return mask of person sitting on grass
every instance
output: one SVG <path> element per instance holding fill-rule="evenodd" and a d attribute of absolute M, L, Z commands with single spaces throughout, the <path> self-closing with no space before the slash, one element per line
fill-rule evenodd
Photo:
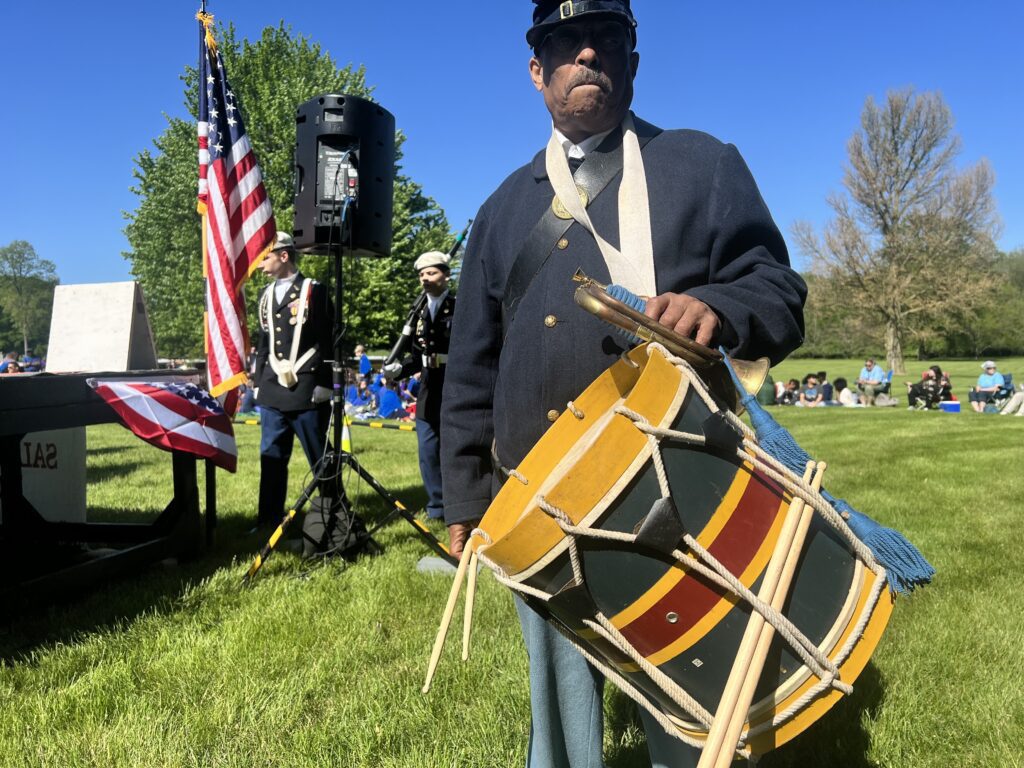
<path fill-rule="evenodd" d="M 385 419 L 408 419 L 409 414 L 403 406 L 402 400 L 397 390 L 397 384 L 393 381 L 385 380 L 378 392 L 378 402 L 377 417 Z"/>
<path fill-rule="evenodd" d="M 983 413 L 986 405 L 992 401 L 995 395 L 1004 385 L 1004 377 L 996 371 L 997 366 L 994 361 L 989 360 L 982 364 L 983 373 L 979 377 L 976 385 L 968 395 L 974 412 Z"/>
<path fill-rule="evenodd" d="M 820 384 L 818 378 L 815 374 L 807 374 L 803 380 L 803 386 L 799 393 L 799 398 L 795 405 L 802 407 L 817 407 L 823 405 L 824 400 L 824 396 L 820 388 Z"/>
<path fill-rule="evenodd" d="M 827 372 L 823 371 L 818 371 L 817 375 L 820 390 L 823 396 L 823 400 L 826 405 L 834 401 L 835 395 L 834 384 L 828 381 Z"/>
<path fill-rule="evenodd" d="M 839 405 L 849 407 L 863 407 L 858 394 L 852 391 L 848 386 L 847 380 L 843 377 L 840 377 L 835 380 L 834 385 L 836 396 L 836 401 Z"/>
<path fill-rule="evenodd" d="M 798 401 L 799 397 L 800 382 L 796 379 L 790 379 L 775 402 L 779 405 L 793 405 Z"/>

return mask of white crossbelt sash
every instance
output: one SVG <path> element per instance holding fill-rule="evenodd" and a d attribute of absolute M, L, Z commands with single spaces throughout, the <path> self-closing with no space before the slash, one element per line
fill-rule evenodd
<path fill-rule="evenodd" d="M 269 351 L 268 360 L 281 386 L 290 389 L 297 384 L 297 373 L 313 355 L 317 349 L 311 348 L 301 356 L 297 357 L 304 320 L 307 309 L 311 279 L 306 277 L 301 285 L 299 295 L 299 306 L 295 320 L 295 324 L 289 358 L 285 359 L 278 359 L 275 351 L 276 343 L 275 325 L 273 321 L 274 283 L 268 286 L 264 304 L 266 308 L 266 320 L 269 336 Z"/>
<path fill-rule="evenodd" d="M 618 205 L 620 249 L 616 249 L 597 232 L 578 193 L 562 146 L 553 133 L 546 149 L 546 169 L 556 195 L 573 218 L 593 235 L 608 268 L 612 283 L 620 285 L 640 296 L 651 297 L 657 293 L 655 277 L 649 199 L 643 160 L 631 113 L 627 114 L 621 125 L 623 148 L 623 174 L 619 192 Z"/>

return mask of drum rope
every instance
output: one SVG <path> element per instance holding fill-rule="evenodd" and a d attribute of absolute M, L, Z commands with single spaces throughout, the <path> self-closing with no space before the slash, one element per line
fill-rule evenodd
<path fill-rule="evenodd" d="M 667 693 L 676 705 L 683 709 L 706 728 L 710 728 L 713 718 L 712 714 L 702 706 L 687 692 L 658 667 L 647 660 L 621 633 L 603 613 L 598 612 L 595 617 L 596 621 L 584 620 L 584 624 L 603 637 L 608 642 L 626 653 L 661 689 Z"/>
<path fill-rule="evenodd" d="M 618 688 L 629 696 L 638 706 L 642 706 L 664 729 L 670 735 L 682 741 L 692 747 L 699 749 L 703 746 L 703 741 L 694 738 L 682 732 L 672 720 L 653 705 L 644 693 L 627 678 L 605 660 L 597 657 L 588 650 L 571 632 L 555 621 L 554 626 L 584 658 Z M 584 622 L 589 625 L 594 622 Z"/>
<path fill-rule="evenodd" d="M 739 743 L 743 746 L 752 738 L 762 733 L 775 729 L 795 716 L 828 688 L 824 681 L 819 681 L 793 703 L 784 711 L 776 715 L 772 721 L 763 723 L 749 730 L 741 736 Z M 887 581 L 883 578 L 877 578 L 865 607 L 862 611 L 859 621 L 850 634 L 849 638 L 835 658 L 835 663 L 841 666 L 863 636 L 876 604 Z"/>
<path fill-rule="evenodd" d="M 744 434 L 743 446 L 759 460 L 758 469 L 812 506 L 847 542 L 855 554 L 870 566 L 877 574 L 879 566 L 870 548 L 855 534 L 841 515 L 820 493 L 790 471 L 784 464 L 763 449 L 757 441 L 755 432 L 733 413 L 720 407 L 710 395 L 696 370 L 686 361 L 670 353 L 663 345 L 653 342 L 647 345 L 648 353 L 656 350 L 670 363 L 681 370 L 690 383 L 694 385 L 693 389 L 712 413 L 723 413 L 729 422 Z M 705 445 L 704 437 L 653 426 L 647 422 L 642 425 L 635 420 L 628 409 L 621 409 L 624 415 L 634 421 L 635 426 L 649 436 L 653 435 L 700 445 Z M 737 455 L 741 460 L 748 461 L 752 458 L 746 451 L 739 450 Z"/>
<path fill-rule="evenodd" d="M 601 636 L 614 647 L 632 659 L 653 679 L 659 680 L 666 693 L 677 705 L 705 727 L 710 727 L 711 715 L 682 688 L 639 654 L 602 614 L 598 614 L 599 623 L 584 619 L 583 624 Z M 641 706 L 670 734 L 699 749 L 703 742 L 686 735 L 666 715 L 651 704 L 645 694 L 606 661 L 592 654 L 571 631 L 564 628 L 557 622 L 552 622 L 570 644 L 592 665 L 598 669 L 621 690 Z M 492 570 L 492 574 L 497 581 L 517 593 L 533 597 L 545 603 L 550 601 L 553 595 L 512 579 L 499 565 L 486 557 L 482 550 L 478 550 L 477 555 L 482 563 Z"/>
<path fill-rule="evenodd" d="M 562 510 L 548 503 L 544 497 L 538 495 L 537 500 L 539 508 L 555 520 L 564 532 L 568 527 L 575 527 L 572 519 Z M 584 584 L 584 579 L 581 561 L 575 536 L 568 536 L 567 545 L 575 582 L 580 585 Z"/>
<path fill-rule="evenodd" d="M 529 480 L 522 474 L 518 470 L 514 469 L 508 469 L 502 468 L 508 477 L 515 479 L 525 486 L 529 486 Z"/>
<path fill-rule="evenodd" d="M 852 693 L 852 686 L 840 680 L 838 667 L 784 615 L 759 598 L 689 534 L 684 534 L 683 541 L 697 559 L 678 549 L 672 551 L 672 557 L 686 569 L 693 570 L 722 589 L 744 600 L 765 619 L 792 648 L 794 652 L 813 673 L 828 684 L 847 694 Z M 582 538 L 636 544 L 636 534 L 580 527 L 573 524 L 564 511 L 554 507 L 542 499 L 538 499 L 540 508 L 555 518 L 571 544 L 576 538 Z M 577 583 L 583 583 L 582 576 L 578 576 Z M 624 652 L 629 652 L 624 648 L 619 648 Z"/>
<path fill-rule="evenodd" d="M 738 578 L 689 534 L 684 532 L 683 541 L 698 558 L 709 566 L 719 578 L 704 574 L 720 585 L 743 599 L 755 610 L 786 640 L 807 666 L 812 668 L 817 676 L 847 693 L 852 692 L 852 687 L 838 680 L 839 670 L 814 643 L 782 614 L 760 599 L 740 582 Z M 652 462 L 655 468 L 663 498 L 671 499 L 672 494 L 662 456 L 659 437 L 655 434 L 645 431 L 650 446 Z M 632 413 L 629 417 L 637 427 L 653 427 L 647 419 L 638 413 Z M 673 554 L 680 563 L 690 560 L 677 549 Z"/>

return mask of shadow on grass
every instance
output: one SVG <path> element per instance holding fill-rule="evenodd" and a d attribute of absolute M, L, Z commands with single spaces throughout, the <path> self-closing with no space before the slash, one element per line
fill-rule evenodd
<path fill-rule="evenodd" d="M 32 596 L 7 590 L 17 576 L 8 571 L 0 573 L 5 582 L 0 591 L 0 663 L 30 663 L 33 652 L 41 649 L 77 643 L 96 633 L 122 631 L 141 615 L 169 615 L 181 610 L 187 595 L 199 584 L 222 570 L 249 564 L 267 542 L 271 531 L 250 532 L 255 520 L 245 517 L 219 518 L 213 545 L 197 559 L 179 561 L 170 559 L 118 576 L 91 588 L 72 588 L 59 598 L 42 601 Z M 356 510 L 370 527 L 390 508 L 364 484 Z M 415 499 L 426 499 L 420 486 L 387 489 L 413 511 Z M 135 516 L 122 510 L 95 510 L 97 516 L 127 522 Z M 301 537 L 302 513 L 287 529 L 285 539 Z M 414 528 L 399 517 L 390 527 L 402 526 L 408 529 L 408 536 L 418 536 Z M 239 596 L 243 588 L 240 571 L 238 586 Z M 139 513 L 151 519 L 152 513 Z"/>
<path fill-rule="evenodd" d="M 823 717 L 791 742 L 764 756 L 759 763 L 759 768 L 794 768 L 798 766 L 823 765 L 832 768 L 878 768 L 878 764 L 869 759 L 870 735 L 864 726 L 864 721 L 874 719 L 884 698 L 884 679 L 876 666 L 870 662 L 854 683 L 854 691 L 850 696 L 844 697 Z"/>
<path fill-rule="evenodd" d="M 88 452 L 89 456 L 93 457 L 103 455 L 125 453 L 134 450 L 134 446 L 122 445 L 113 445 L 111 446 L 105 446 L 89 447 Z"/>
<path fill-rule="evenodd" d="M 87 484 L 96 484 L 108 481 L 122 479 L 141 469 L 145 464 L 141 461 L 123 461 L 115 463 L 89 466 L 87 470 Z"/>
<path fill-rule="evenodd" d="M 804 768 L 808 766 L 827 766 L 831 768 L 879 768 L 878 764 L 869 759 L 870 737 L 863 725 L 864 721 L 874 719 L 884 697 L 884 681 L 877 667 L 870 662 L 856 682 L 852 696 L 842 698 L 827 714 L 791 742 L 761 757 L 758 763 L 759 768 Z M 622 691 L 612 690 L 606 720 L 606 727 L 610 733 L 612 745 L 607 751 L 607 768 L 646 768 L 650 763 L 646 742 L 642 735 L 642 726 L 636 706 Z"/>

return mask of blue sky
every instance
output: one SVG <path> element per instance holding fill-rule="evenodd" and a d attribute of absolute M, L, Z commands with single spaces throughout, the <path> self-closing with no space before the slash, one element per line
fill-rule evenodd
<path fill-rule="evenodd" d="M 857 2 L 699 3 L 688 0 L 635 0 L 641 60 L 633 109 L 661 127 L 696 127 L 737 145 L 749 164 L 778 223 L 788 238 L 793 221 L 806 220 L 819 227 L 830 217 L 825 196 L 840 189 L 846 142 L 856 128 L 865 98 L 906 86 L 940 91 L 951 108 L 963 142 L 962 165 L 987 158 L 995 170 L 1003 250 L 1024 246 L 1024 70 L 1019 59 L 1024 6 L 1019 0 L 967 4 L 959 0 L 861 0 Z M 0 150 L 5 183 L 0 186 L 0 245 L 23 238 L 54 263 L 64 284 L 129 279 L 122 213 L 137 203 L 131 192 L 133 159 L 166 126 L 164 115 L 184 116 L 181 72 L 197 59 L 196 1 L 162 0 L 107 9 L 75 1 L 48 2 L 27 15 L 5 7 L 7 64 L 0 75 L 5 117 L 0 123 Z M 363 63 L 380 103 L 394 113 L 406 135 L 404 169 L 445 208 L 453 229 L 459 230 L 497 184 L 545 143 L 551 124 L 527 77 L 524 35 L 533 5 L 527 0 L 477 0 L 364 2 L 332 1 L 209 0 L 208 9 L 250 39 L 281 20 L 318 42 L 342 64 Z"/>

